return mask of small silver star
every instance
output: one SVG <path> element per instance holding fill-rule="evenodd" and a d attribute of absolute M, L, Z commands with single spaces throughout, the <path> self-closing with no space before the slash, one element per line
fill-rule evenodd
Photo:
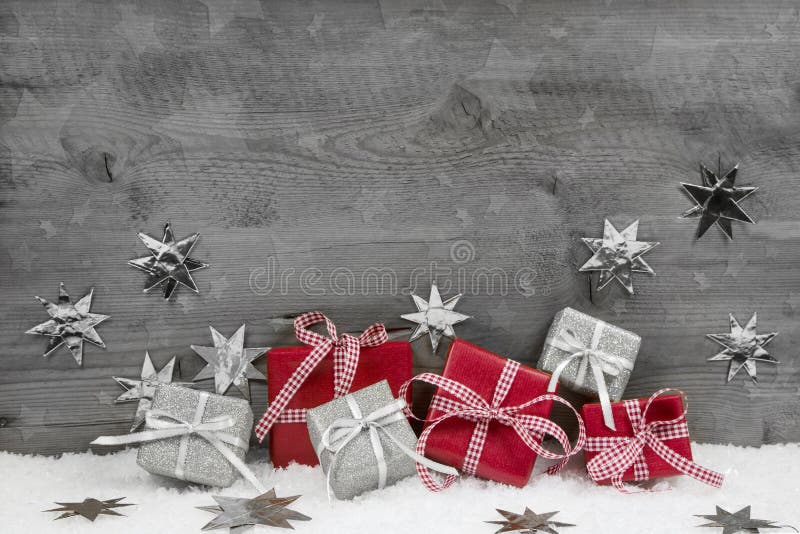
<path fill-rule="evenodd" d="M 160 241 L 142 232 L 137 234 L 140 239 L 149 250 L 151 255 L 131 260 L 127 263 L 133 267 L 143 271 L 148 275 L 145 284 L 144 293 L 161 284 L 165 300 L 169 299 L 178 284 L 184 285 L 196 293 L 199 291 L 190 272 L 209 266 L 188 256 L 199 238 L 199 233 L 193 234 L 178 241 L 175 240 L 170 223 L 166 223 L 164 230 L 163 240 Z"/>
<path fill-rule="evenodd" d="M 146 351 L 141 373 L 141 380 L 113 376 L 112 378 L 127 390 L 115 399 L 113 403 L 121 403 L 139 400 L 136 412 L 130 431 L 132 432 L 144 422 L 146 413 L 151 407 L 154 394 L 157 387 L 162 384 L 171 384 L 176 357 L 174 355 L 169 362 L 157 373 L 148 352 Z M 193 383 L 175 383 L 182 386 L 193 387 Z"/>
<path fill-rule="evenodd" d="M 777 525 L 775 521 L 756 519 L 750 519 L 751 507 L 747 506 L 734 513 L 730 513 L 716 505 L 716 513 L 713 515 L 697 515 L 695 516 L 712 521 L 697 527 L 715 527 L 724 529 L 721 534 L 728 534 L 749 533 L 758 534 L 760 529 L 795 528 L 782 525 Z"/>
<path fill-rule="evenodd" d="M 701 238 L 712 225 L 716 224 L 729 239 L 733 239 L 731 220 L 739 221 L 754 224 L 755 222 L 738 204 L 758 189 L 757 187 L 735 187 L 735 181 L 738 170 L 738 164 L 721 178 L 715 173 L 701 164 L 701 176 L 703 185 L 680 183 L 696 205 L 683 213 L 680 217 L 701 217 L 697 232 L 697 238 Z"/>
<path fill-rule="evenodd" d="M 124 507 L 133 505 L 133 503 L 120 503 L 125 497 L 101 501 L 93 498 L 87 498 L 83 501 L 79 503 L 69 503 L 55 502 L 61 507 L 48 510 L 44 512 L 63 512 L 61 515 L 55 518 L 57 520 L 77 516 L 79 515 L 93 522 L 99 515 L 107 515 L 120 516 L 124 515 L 113 510 L 113 508 Z"/>
<path fill-rule="evenodd" d="M 214 347 L 191 345 L 192 349 L 208 363 L 193 379 L 198 380 L 214 378 L 215 382 L 215 389 L 217 394 L 224 395 L 231 385 L 235 385 L 246 399 L 250 399 L 249 383 L 247 379 L 266 380 L 265 376 L 254 367 L 251 362 L 268 351 L 270 347 L 254 348 L 244 348 L 244 341 L 245 325 L 243 324 L 233 335 L 230 339 L 226 338 L 215 329 L 210 326 Z"/>
<path fill-rule="evenodd" d="M 487 523 L 502 525 L 496 534 L 519 531 L 529 534 L 540 532 L 545 532 L 551 534 L 558 534 L 554 527 L 570 527 L 576 525 L 551 521 L 549 519 L 559 512 L 552 512 L 541 514 L 537 514 L 526 507 L 522 515 L 499 509 L 496 510 L 506 519 L 503 521 L 487 521 Z"/>
<path fill-rule="evenodd" d="M 433 352 L 437 350 L 442 335 L 455 339 L 455 332 L 452 326 L 472 317 L 453 311 L 462 295 L 458 294 L 443 303 L 435 281 L 432 283 L 428 302 L 414 293 L 412 297 L 419 312 L 401 315 L 401 318 L 418 324 L 411 336 L 409 341 L 414 341 L 426 333 L 429 334 Z"/>
<path fill-rule="evenodd" d="M 620 232 L 606 219 L 604 225 L 604 238 L 582 238 L 583 242 L 591 249 L 594 255 L 578 270 L 582 272 L 591 271 L 601 271 L 596 289 L 601 290 L 613 280 L 617 279 L 630 294 L 634 293 L 632 282 L 632 272 L 643 272 L 655 275 L 655 273 L 641 256 L 657 246 L 659 242 L 650 242 L 636 241 L 639 221 L 637 220 Z"/>
<path fill-rule="evenodd" d="M 43 357 L 47 357 L 63 344 L 67 346 L 78 365 L 82 365 L 83 345 L 84 339 L 104 349 L 105 345 L 94 327 L 110 317 L 109 316 L 90 312 L 93 289 L 73 305 L 67 292 L 63 281 L 59 288 L 59 297 L 57 303 L 50 302 L 40 297 L 35 297 L 46 309 L 51 319 L 30 329 L 25 333 L 48 336 L 50 340 Z"/>
<path fill-rule="evenodd" d="M 238 532 L 250 526 L 257 525 L 294 529 L 288 520 L 305 521 L 311 521 L 310 517 L 288 508 L 290 504 L 297 500 L 300 496 L 294 496 L 278 498 L 274 489 L 272 489 L 263 494 L 251 499 L 225 497 L 221 496 L 212 496 L 218 506 L 197 507 L 202 510 L 218 514 L 215 518 L 205 525 L 201 530 L 211 530 L 223 528 L 229 528 L 232 532 Z"/>
<path fill-rule="evenodd" d="M 708 359 L 708 361 L 730 361 L 727 379 L 729 383 L 743 367 L 754 383 L 757 383 L 757 373 L 756 362 L 759 361 L 777 364 L 777 360 L 770 355 L 764 348 L 779 332 L 757 335 L 757 313 L 754 314 L 743 329 L 734 316 L 730 313 L 730 333 L 714 334 L 706 334 L 711 339 L 726 348 L 723 351 Z"/>

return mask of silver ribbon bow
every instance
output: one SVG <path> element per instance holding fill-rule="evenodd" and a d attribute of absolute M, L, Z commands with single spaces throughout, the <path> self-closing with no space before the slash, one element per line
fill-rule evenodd
<path fill-rule="evenodd" d="M 415 450 L 410 449 L 389 431 L 386 426 L 405 419 L 404 410 L 406 403 L 403 399 L 396 399 L 391 403 L 365 416 L 352 396 L 344 396 L 353 417 L 339 418 L 331 423 L 323 433 L 317 451 L 319 457 L 324 450 L 329 451 L 333 456 L 327 475 L 327 489 L 329 501 L 332 496 L 331 477 L 336 467 L 338 459 L 338 453 L 363 432 L 368 432 L 373 450 L 378 466 L 378 489 L 384 489 L 387 479 L 387 465 L 384 451 L 379 434 L 379 430 L 396 444 L 402 453 L 430 469 L 449 475 L 457 475 L 457 471 L 452 467 L 443 465 L 417 454 Z"/>
<path fill-rule="evenodd" d="M 152 441 L 174 437 L 183 437 L 179 450 L 178 458 L 176 464 L 175 475 L 178 479 L 183 479 L 183 469 L 188 449 L 188 436 L 195 435 L 202 437 L 218 450 L 228 462 L 242 474 L 260 493 L 265 493 L 266 489 L 247 466 L 235 454 L 227 445 L 231 445 L 244 449 L 248 448 L 248 444 L 238 437 L 225 431 L 231 428 L 236 424 L 233 418 L 224 415 L 211 418 L 205 422 L 189 422 L 181 419 L 165 411 L 155 409 L 147 412 L 146 417 L 146 423 L 149 429 L 141 432 L 119 436 L 100 436 L 90 444 L 111 446 L 122 445 Z"/>
<path fill-rule="evenodd" d="M 618 376 L 623 368 L 629 370 L 633 369 L 633 362 L 622 357 L 607 353 L 598 349 L 599 344 L 606 323 L 598 321 L 595 327 L 590 345 L 586 346 L 569 328 L 562 329 L 559 333 L 550 343 L 554 347 L 570 353 L 554 370 L 547 391 L 555 391 L 555 386 L 561 374 L 572 361 L 579 359 L 579 365 L 575 380 L 577 385 L 584 386 L 589 368 L 594 376 L 605 425 L 616 431 L 611 405 L 604 374 L 612 376 Z"/>

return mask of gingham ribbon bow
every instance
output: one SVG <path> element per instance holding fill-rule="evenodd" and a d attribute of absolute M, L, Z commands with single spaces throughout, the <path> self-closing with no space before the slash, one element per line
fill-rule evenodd
<path fill-rule="evenodd" d="M 596 482 L 610 479 L 615 488 L 624 493 L 637 493 L 626 488 L 621 481 L 624 473 L 633 465 L 635 480 L 649 480 L 649 471 L 642 451 L 646 446 L 677 470 L 699 481 L 718 488 L 723 484 L 723 475 L 694 463 L 664 444 L 663 440 L 689 437 L 688 427 L 684 418 L 688 404 L 688 399 L 684 391 L 668 388 L 657 391 L 648 399 L 643 411 L 637 400 L 627 400 L 624 404 L 635 435 L 628 437 L 589 437 L 586 446 L 587 451 L 600 453 L 587 463 L 587 469 L 590 476 Z M 658 421 L 646 422 L 647 413 L 653 401 L 667 392 L 679 393 L 683 399 L 684 409 L 680 416 L 668 421 Z"/>
<path fill-rule="evenodd" d="M 429 468 L 446 474 L 457 475 L 456 471 L 451 467 L 443 465 L 428 459 L 409 448 L 389 431 L 386 426 L 405 419 L 404 411 L 407 403 L 402 399 L 397 399 L 385 406 L 365 416 L 352 396 L 345 396 L 346 401 L 353 417 L 338 418 L 324 431 L 317 449 L 317 454 L 321 458 L 322 452 L 326 450 L 332 453 L 333 457 L 327 473 L 327 480 L 328 498 L 331 499 L 332 491 L 330 482 L 339 458 L 339 452 L 343 449 L 362 432 L 368 432 L 378 469 L 378 489 L 383 489 L 386 485 L 388 468 L 382 443 L 379 435 L 379 431 L 385 435 L 407 456 L 413 459 L 419 464 L 424 464 Z"/>
<path fill-rule="evenodd" d="M 430 421 L 417 442 L 417 453 L 424 456 L 428 436 L 441 422 L 454 417 L 476 422 L 462 467 L 463 472 L 475 475 L 487 437 L 489 422 L 494 421 L 512 427 L 527 446 L 539 456 L 560 461 L 546 469 L 549 474 L 557 473 L 566 463 L 570 457 L 580 451 L 586 440 L 585 428 L 582 419 L 570 403 L 555 394 L 547 393 L 515 406 L 502 406 L 521 364 L 508 359 L 496 385 L 491 405 L 480 395 L 461 383 L 442 376 L 429 373 L 419 375 L 406 382 L 400 389 L 400 398 L 407 398 L 409 385 L 415 380 L 431 384 L 452 395 L 455 399 L 434 396 L 430 406 L 446 413 Z M 571 447 L 568 437 L 562 428 L 547 418 L 519 413 L 529 407 L 545 401 L 555 401 L 568 407 L 575 415 L 578 421 L 579 435 L 575 446 Z M 455 483 L 458 474 L 449 474 L 440 485 L 424 465 L 417 463 L 417 471 L 424 485 L 431 491 L 440 491 Z M 553 453 L 541 447 L 540 442 L 546 433 L 558 441 L 563 450 L 563 454 Z M 406 414 L 417 419 L 407 407 Z"/>
<path fill-rule="evenodd" d="M 578 339 L 574 332 L 567 328 L 561 330 L 558 335 L 549 343 L 553 346 L 570 353 L 554 370 L 547 391 L 555 391 L 555 387 L 561 374 L 571 362 L 577 359 L 580 363 L 575 380 L 578 385 L 584 385 L 588 369 L 591 369 L 597 388 L 598 396 L 606 426 L 616 431 L 616 429 L 611 408 L 611 404 L 604 375 L 617 376 L 624 369 L 632 370 L 634 365 L 630 360 L 599 350 L 598 346 L 606 323 L 598 321 L 595 325 L 591 342 L 588 346 Z"/>
<path fill-rule="evenodd" d="M 248 444 L 235 435 L 225 432 L 235 426 L 233 418 L 224 415 L 211 418 L 205 422 L 189 422 L 164 411 L 155 409 L 146 412 L 146 423 L 148 430 L 121 436 L 100 436 L 90 444 L 95 445 L 113 446 L 152 441 L 176 437 L 188 438 L 192 434 L 203 438 L 216 448 L 233 467 L 261 493 L 267 491 L 252 472 L 227 445 L 231 445 L 247 450 Z M 175 470 L 176 478 L 183 478 L 183 468 L 187 454 L 187 443 L 185 439 L 180 444 Z"/>
<path fill-rule="evenodd" d="M 361 347 L 374 347 L 385 343 L 389 338 L 383 325 L 378 323 L 373 324 L 358 337 L 347 334 L 338 337 L 336 327 L 326 316 L 319 312 L 310 312 L 295 318 L 294 325 L 296 336 L 299 341 L 314 348 L 290 377 L 255 427 L 255 433 L 260 443 L 276 422 L 287 423 L 305 423 L 305 409 L 286 409 L 287 405 L 317 365 L 332 352 L 333 356 L 334 384 L 334 399 L 348 394 L 356 372 Z M 325 322 L 329 336 L 325 336 L 312 331 L 307 328 L 321 322 Z"/>

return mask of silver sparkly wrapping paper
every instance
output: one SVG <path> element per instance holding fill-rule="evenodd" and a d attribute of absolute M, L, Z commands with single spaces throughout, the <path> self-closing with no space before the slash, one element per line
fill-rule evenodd
<path fill-rule="evenodd" d="M 563 329 L 568 328 L 585 346 L 590 346 L 597 323 L 603 323 L 604 326 L 597 349 L 606 353 L 627 359 L 632 363 L 636 360 L 641 341 L 638 335 L 568 307 L 558 312 L 555 316 L 544 345 L 543 351 L 537 365 L 539 369 L 552 373 L 561 362 L 572 353 L 553 346 L 551 342 Z M 583 386 L 576 384 L 576 378 L 581 358 L 576 358 L 564 370 L 559 378 L 561 385 L 575 392 L 592 397 L 597 397 L 597 384 L 591 371 L 586 373 Z M 607 390 L 611 401 L 615 402 L 621 399 L 632 371 L 621 367 L 620 372 L 616 377 L 605 374 Z"/>
<path fill-rule="evenodd" d="M 368 432 L 363 431 L 339 452 L 335 472 L 330 475 L 331 487 L 335 496 L 343 500 L 350 499 L 362 493 L 378 488 L 378 466 Z M 323 434 L 330 424 L 341 418 L 353 418 L 352 412 L 343 396 L 318 407 L 307 411 L 307 423 L 312 444 L 318 449 Z M 405 455 L 391 439 L 379 431 L 380 440 L 384 450 L 387 467 L 386 487 L 416 473 L 416 465 L 413 459 Z M 365 416 L 393 402 L 394 398 L 386 380 L 384 380 L 347 395 L 354 399 Z M 418 440 L 406 418 L 399 421 L 387 424 L 384 428 L 395 436 L 399 441 L 413 451 Z M 323 471 L 327 476 L 333 457 L 331 451 L 323 450 L 319 458 Z"/>
<path fill-rule="evenodd" d="M 159 475 L 176 478 L 176 467 L 182 440 L 186 440 L 186 456 L 181 479 L 191 482 L 213 486 L 228 487 L 239 478 L 240 474 L 222 455 L 216 448 L 197 434 L 141 443 L 136 462 L 147 471 Z M 226 415 L 234 419 L 235 425 L 226 432 L 237 436 L 248 444 L 253 422 L 253 414 L 249 403 L 241 399 L 212 394 L 171 385 L 157 387 L 151 408 L 164 411 L 184 421 L 200 423 L 215 417 Z M 233 445 L 225 445 L 243 460 L 247 450 Z M 200 415 L 198 412 L 201 396 L 206 396 L 205 408 Z M 145 430 L 152 429 L 147 425 Z"/>

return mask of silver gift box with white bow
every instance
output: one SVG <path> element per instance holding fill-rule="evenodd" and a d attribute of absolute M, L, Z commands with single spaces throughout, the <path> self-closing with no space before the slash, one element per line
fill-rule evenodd
<path fill-rule="evenodd" d="M 159 417 L 149 417 L 144 431 L 160 429 L 188 430 L 184 435 L 145 442 L 140 445 L 137 462 L 140 466 L 151 473 L 201 484 L 224 487 L 230 486 L 240 477 L 240 473 L 220 451 L 218 447 L 225 447 L 242 462 L 247 451 L 253 423 L 252 409 L 247 401 L 172 385 L 158 386 L 155 393 L 151 413 L 162 413 Z"/>
<path fill-rule="evenodd" d="M 538 368 L 556 375 L 561 385 L 575 392 L 594 398 L 598 398 L 598 386 L 596 377 L 602 376 L 610 401 L 615 402 L 621 399 L 628 382 L 638 354 L 641 338 L 636 334 L 568 307 L 556 313 L 544 345 L 543 351 L 537 365 Z"/>
<path fill-rule="evenodd" d="M 394 399 L 388 383 L 384 380 L 377 383 L 307 411 L 307 423 L 311 440 L 329 484 L 329 489 L 338 499 L 347 500 L 367 491 L 391 485 L 400 480 L 416 473 L 415 460 L 405 453 L 402 448 L 412 451 L 416 448 L 417 438 L 402 411 L 402 402 Z"/>

